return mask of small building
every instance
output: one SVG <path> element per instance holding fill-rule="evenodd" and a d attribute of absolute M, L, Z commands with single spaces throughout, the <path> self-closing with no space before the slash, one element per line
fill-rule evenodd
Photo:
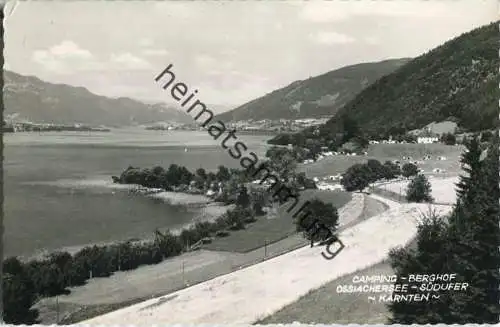
<path fill-rule="evenodd" d="M 430 137 L 418 137 L 417 139 L 417 143 L 422 144 L 429 144 L 438 142 L 438 137 L 432 137 L 428 136 Z"/>

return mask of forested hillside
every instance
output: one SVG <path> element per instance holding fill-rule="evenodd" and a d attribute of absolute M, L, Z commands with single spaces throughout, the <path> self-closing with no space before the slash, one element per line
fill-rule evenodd
<path fill-rule="evenodd" d="M 394 71 L 410 60 L 409 58 L 402 58 L 370 63 L 364 63 L 343 67 L 306 80 L 296 81 L 283 88 L 271 92 L 257 99 L 251 101 L 231 111 L 221 114 L 217 118 L 223 121 L 274 119 L 315 118 L 334 115 L 339 109 L 351 100 L 361 91 L 381 77 Z"/>
<path fill-rule="evenodd" d="M 335 138 L 338 132 L 342 132 L 342 124 L 346 117 L 356 122 L 364 135 L 377 135 L 398 134 L 421 127 L 435 121 L 451 120 L 457 122 L 462 129 L 470 131 L 489 129 L 496 126 L 498 117 L 498 21 L 464 34 L 414 59 L 393 73 L 383 77 L 363 91 L 345 106 L 331 119 L 316 131 L 311 129 L 289 137 L 279 136 L 277 140 L 296 142 L 309 137 L 325 140 Z"/>

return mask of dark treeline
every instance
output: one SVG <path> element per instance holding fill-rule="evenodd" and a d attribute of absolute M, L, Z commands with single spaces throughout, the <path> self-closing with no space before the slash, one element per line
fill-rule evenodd
<path fill-rule="evenodd" d="M 477 132 L 497 128 L 498 102 L 496 91 L 498 87 L 495 74 L 498 59 L 497 50 L 498 21 L 461 35 L 410 61 L 394 72 L 381 78 L 366 88 L 345 105 L 325 124 L 309 128 L 294 134 L 280 134 L 272 140 L 272 144 L 288 144 L 301 145 L 308 139 L 314 139 L 326 146 L 331 142 L 337 142 L 344 137 L 346 126 L 344 120 L 346 115 L 357 122 L 368 138 L 375 139 L 404 134 L 409 131 L 421 128 L 432 122 L 455 121 L 462 131 Z M 458 84 L 461 88 L 450 97 L 450 91 L 455 89 Z M 455 76 L 451 80 L 448 76 Z"/>
<path fill-rule="evenodd" d="M 372 183 L 383 180 L 390 180 L 402 176 L 407 178 L 418 174 L 418 167 L 412 163 L 406 163 L 401 166 L 399 164 L 389 161 L 384 162 L 384 164 L 375 159 L 371 159 L 364 164 L 355 164 L 348 168 L 342 175 L 341 183 L 346 190 L 347 191 L 362 191 Z"/>
<path fill-rule="evenodd" d="M 391 264 L 398 277 L 397 283 L 407 283 L 400 278 L 411 274 L 456 274 L 457 278 L 453 282 L 470 284 L 465 291 L 443 291 L 431 292 L 439 297 L 427 301 L 390 303 L 389 308 L 392 313 L 390 323 L 405 324 L 493 324 L 499 323 L 500 307 L 499 285 L 500 279 L 499 269 L 500 265 L 499 188 L 499 140 L 497 132 L 492 136 L 485 156 L 477 136 L 466 142 L 467 150 L 463 153 L 461 161 L 464 172 L 457 185 L 457 200 L 452 212 L 446 217 L 439 217 L 432 212 L 427 215 L 418 229 L 415 248 L 408 249 L 402 248 L 394 249 L 390 254 Z M 415 285 L 419 290 L 423 283 L 416 282 L 410 284 L 408 289 Z"/>
<path fill-rule="evenodd" d="M 224 214 L 213 222 L 199 222 L 189 228 L 185 229 L 178 235 L 167 232 L 156 231 L 154 240 L 135 242 L 130 241 L 109 245 L 85 247 L 73 255 L 66 252 L 56 252 L 45 258 L 23 262 L 16 257 L 7 258 L 3 264 L 5 276 L 3 283 L 4 315 L 5 323 L 14 324 L 32 324 L 37 323 L 38 312 L 30 308 L 41 298 L 69 293 L 68 287 L 84 285 L 88 279 L 95 277 L 107 277 L 118 271 L 132 270 L 143 265 L 157 264 L 167 258 L 175 256 L 187 251 L 194 250 L 193 245 L 210 242 L 211 237 L 224 237 L 229 235 L 230 231 L 244 229 L 246 225 L 256 221 L 256 217 L 263 214 L 263 210 L 256 212 L 251 205 L 251 196 L 240 195 L 238 199 L 239 205 Z"/>
<path fill-rule="evenodd" d="M 173 164 L 167 169 L 157 166 L 151 169 L 142 169 L 129 166 L 119 177 L 113 176 L 114 183 L 136 184 L 149 188 L 157 188 L 173 191 L 202 194 L 209 192 L 214 200 L 236 205 L 213 222 L 199 222 L 175 235 L 168 231 L 164 233 L 157 230 L 153 241 L 122 242 L 110 245 L 94 246 L 85 247 L 73 255 L 66 252 L 56 252 L 44 258 L 23 262 L 14 256 L 5 260 L 3 266 L 6 277 L 3 282 L 4 317 L 5 323 L 18 324 L 32 324 L 37 323 L 38 312 L 31 307 L 41 298 L 69 293 L 68 287 L 84 285 L 88 279 L 95 277 L 107 277 L 118 271 L 131 270 L 143 265 L 156 264 L 170 257 L 199 248 L 199 245 L 210 242 L 213 237 L 226 237 L 231 231 L 244 229 L 247 225 L 256 221 L 257 217 L 266 214 L 264 208 L 280 198 L 273 198 L 265 187 L 251 184 L 252 179 L 245 170 L 231 169 L 219 165 L 217 172 L 208 172 L 201 168 L 192 173 L 185 167 Z M 266 163 L 272 172 L 283 170 L 283 183 L 295 191 L 307 188 L 315 188 L 314 182 L 305 177 L 304 173 L 296 174 L 294 170 L 296 163 L 281 150 L 275 149 L 267 154 L 272 159 Z"/>

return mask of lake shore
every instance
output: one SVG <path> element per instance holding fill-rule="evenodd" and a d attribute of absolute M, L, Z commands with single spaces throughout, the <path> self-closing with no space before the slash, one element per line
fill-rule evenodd
<path fill-rule="evenodd" d="M 194 214 L 190 222 L 179 228 L 158 227 L 160 231 L 164 231 L 168 230 L 175 235 L 181 234 L 182 230 L 190 227 L 199 222 L 212 222 L 234 207 L 234 205 L 226 205 L 220 202 L 216 202 L 212 199 L 204 195 L 198 194 L 192 194 L 181 192 L 164 191 L 160 189 L 148 188 L 138 185 L 131 184 L 99 183 L 93 182 L 97 185 L 129 191 L 134 193 L 139 196 L 146 196 L 157 199 L 172 205 L 185 207 L 188 209 L 197 209 L 198 212 Z M 56 249 L 46 250 L 40 250 L 31 255 L 18 256 L 19 259 L 25 262 L 33 260 L 42 260 L 52 253 L 61 252 L 67 252 L 72 255 L 76 254 L 77 252 L 86 247 L 93 246 L 109 246 L 128 241 L 136 243 L 150 242 L 154 240 L 153 230 L 150 237 L 137 237 L 125 239 L 118 239 L 106 242 L 95 242 L 70 246 L 64 246 Z"/>

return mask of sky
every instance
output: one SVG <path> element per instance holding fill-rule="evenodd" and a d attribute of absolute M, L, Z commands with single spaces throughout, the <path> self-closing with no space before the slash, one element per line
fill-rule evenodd
<path fill-rule="evenodd" d="M 498 16 L 498 0 L 409 0 L 263 1 L 222 1 L 63 1 L 9 2 L 5 9 L 5 69 L 25 75 L 33 75 L 50 82 L 83 86 L 94 93 L 114 97 L 125 96 L 149 102 L 172 102 L 171 98 L 154 82 L 154 78 L 168 65 L 172 64 L 177 81 L 185 83 L 190 90 L 199 89 L 198 98 L 206 103 L 228 108 L 239 105 L 296 81 L 360 62 L 373 62 L 392 58 L 415 57 L 465 32 L 494 21 Z"/>

